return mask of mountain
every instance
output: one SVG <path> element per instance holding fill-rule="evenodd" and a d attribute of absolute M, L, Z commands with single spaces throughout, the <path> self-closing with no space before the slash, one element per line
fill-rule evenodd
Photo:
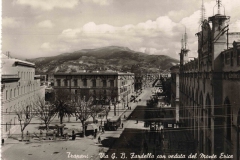
<path fill-rule="evenodd" d="M 155 72 L 159 70 L 165 70 L 178 63 L 179 61 L 168 56 L 164 55 L 149 55 L 141 52 L 137 52 L 125 47 L 113 46 L 108 46 L 110 47 L 105 47 L 93 49 L 85 49 L 77 51 L 70 53 L 64 53 L 57 56 L 47 57 L 43 57 L 32 59 L 26 60 L 36 64 L 36 74 L 42 74 L 58 72 L 76 72 L 84 70 L 108 70 L 127 71 L 131 71 L 131 67 L 134 65 L 138 65 L 144 72 Z"/>

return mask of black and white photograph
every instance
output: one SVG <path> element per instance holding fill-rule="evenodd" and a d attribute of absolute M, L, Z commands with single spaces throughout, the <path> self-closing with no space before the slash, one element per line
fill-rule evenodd
<path fill-rule="evenodd" d="M 240 0 L 235 0 L 1 0 L 1 6 L 1 112 L 0 116 L 1 128 L 1 160 L 69 160 L 73 159 L 90 160 L 157 160 L 191 159 L 202 160 L 207 159 L 240 160 Z"/>

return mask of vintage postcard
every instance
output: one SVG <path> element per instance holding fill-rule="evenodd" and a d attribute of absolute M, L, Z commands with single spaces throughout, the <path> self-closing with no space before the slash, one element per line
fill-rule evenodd
<path fill-rule="evenodd" d="M 1 159 L 6 160 L 65 160 L 72 159 L 95 160 L 166 159 L 228 159 L 239 160 L 240 154 L 240 25 L 240 0 L 83 0 L 2 0 L 1 90 Z"/>

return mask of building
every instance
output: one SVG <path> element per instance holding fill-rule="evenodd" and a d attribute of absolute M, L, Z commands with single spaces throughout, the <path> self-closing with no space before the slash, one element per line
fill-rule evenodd
<path fill-rule="evenodd" d="M 227 21 L 231 18 L 220 13 L 220 8 L 218 8 L 218 13 L 206 20 L 202 21 L 200 32 L 197 33 L 198 39 L 198 58 L 189 61 L 188 56 L 188 49 L 183 44 L 180 54 L 180 61 L 179 72 L 178 67 L 172 68 L 172 76 L 177 77 L 172 79 L 176 85 L 173 85 L 173 102 L 177 107 L 177 98 L 177 93 L 178 73 L 179 75 L 179 119 L 183 126 L 188 128 L 189 132 L 194 135 L 194 139 L 198 142 L 198 153 L 203 153 L 209 155 L 215 154 L 219 155 L 222 153 L 232 155 L 236 159 L 240 157 L 239 148 L 239 140 L 240 108 L 239 104 L 240 90 L 240 42 L 230 42 L 234 45 L 229 46 L 228 28 Z M 221 6 L 219 1 L 217 1 L 217 7 Z"/>
<path fill-rule="evenodd" d="M 176 109 L 176 122 L 179 122 L 179 66 L 177 65 L 178 66 L 174 66 L 170 68 L 171 72 L 171 77 L 170 75 L 171 79 L 171 106 Z"/>
<path fill-rule="evenodd" d="M 2 115 L 1 120 L 1 128 L 2 138 L 6 138 L 16 130 L 20 129 L 18 117 L 15 113 L 15 108 L 23 107 L 30 108 L 32 103 L 36 100 L 35 96 L 40 96 L 44 98 L 44 88 L 40 86 L 40 81 L 39 76 L 35 76 L 35 65 L 32 63 L 12 58 L 3 54 L 1 55 L 1 60 L 2 60 L 1 95 L 1 111 Z"/>
<path fill-rule="evenodd" d="M 134 73 L 134 87 L 136 94 L 140 94 L 141 91 L 143 87 L 143 74 L 141 69 L 139 65 L 132 65 L 131 70 L 132 73 Z"/>
<path fill-rule="evenodd" d="M 92 96 L 96 100 L 102 95 L 104 98 L 110 100 L 106 97 L 110 97 L 111 101 L 115 101 L 123 102 L 125 106 L 126 105 L 130 102 L 130 96 L 134 94 L 134 74 L 132 73 L 127 73 L 108 71 L 96 71 L 94 72 L 84 72 L 62 73 L 55 73 L 54 76 L 54 89 L 68 89 L 72 92 L 71 93 L 82 97 L 84 96 L 88 97 Z"/>

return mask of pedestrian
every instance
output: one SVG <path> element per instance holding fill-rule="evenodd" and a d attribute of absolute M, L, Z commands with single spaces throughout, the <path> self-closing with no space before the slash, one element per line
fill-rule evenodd
<path fill-rule="evenodd" d="M 53 133 L 53 140 L 56 140 L 56 132 L 54 128 Z"/>
<path fill-rule="evenodd" d="M 104 127 L 102 127 L 102 133 L 104 133 Z"/>
<path fill-rule="evenodd" d="M 4 145 L 4 139 L 2 139 L 2 145 Z"/>
<path fill-rule="evenodd" d="M 101 144 L 101 139 L 99 135 L 98 139 L 98 143 Z"/>
<path fill-rule="evenodd" d="M 27 131 L 26 133 L 27 141 L 30 141 L 30 133 Z"/>
<path fill-rule="evenodd" d="M 76 137 L 75 132 L 76 131 L 72 130 L 72 140 L 75 140 Z"/>
<path fill-rule="evenodd" d="M 96 138 L 97 134 L 95 131 L 94 136 L 94 140 Z"/>
<path fill-rule="evenodd" d="M 122 122 L 122 129 L 124 125 Z"/>
<path fill-rule="evenodd" d="M 41 129 L 40 131 L 40 137 L 39 138 L 41 142 L 42 139 L 42 135 L 43 133 Z"/>

